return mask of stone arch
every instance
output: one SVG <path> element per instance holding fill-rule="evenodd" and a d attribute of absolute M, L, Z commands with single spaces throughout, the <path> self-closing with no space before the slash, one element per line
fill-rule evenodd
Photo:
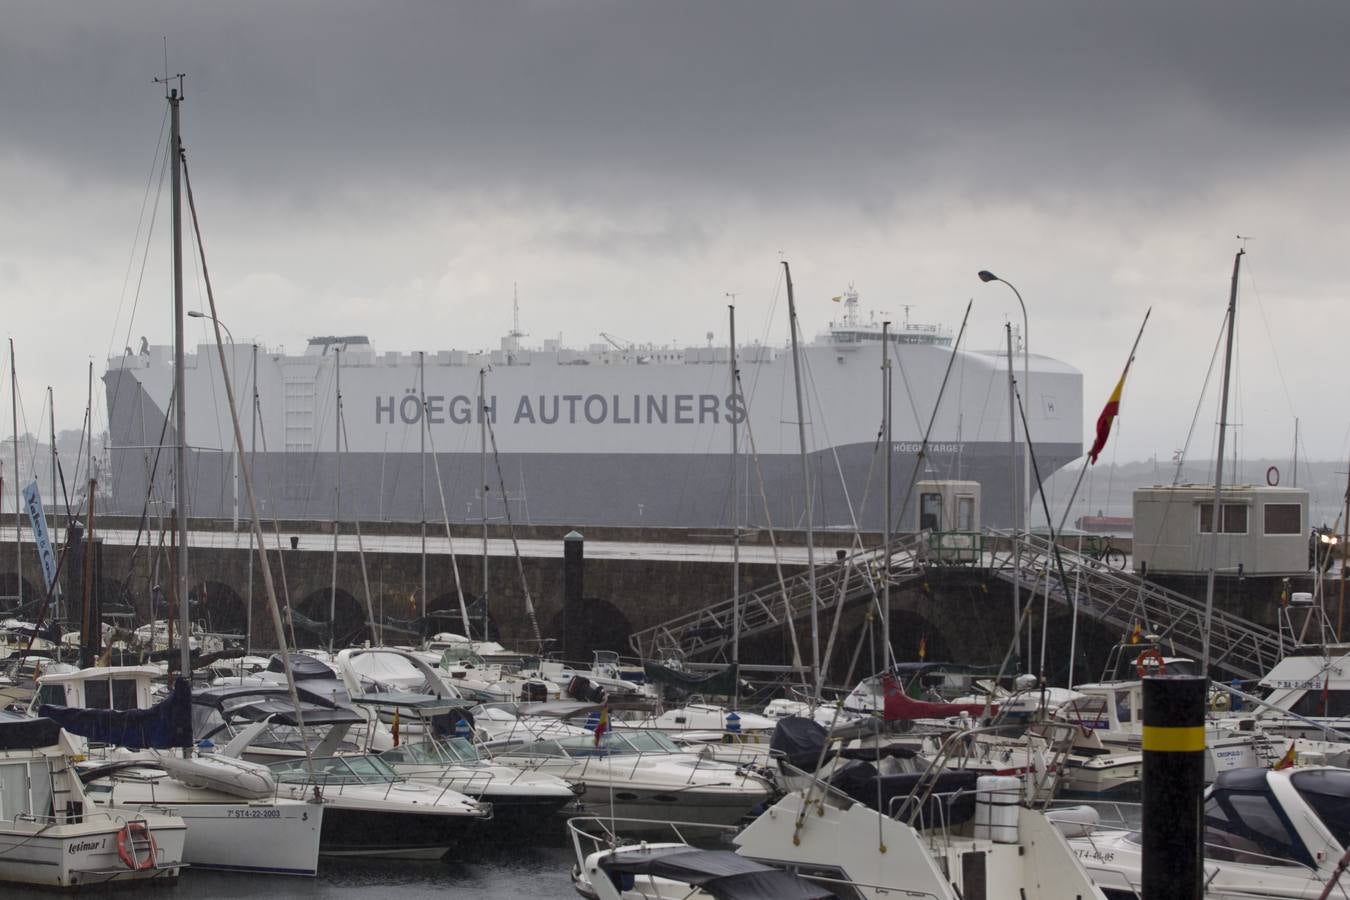
<path fill-rule="evenodd" d="M 208 631 L 221 634 L 244 635 L 248 622 L 248 614 L 245 601 L 233 587 L 221 582 L 207 580 L 197 584 L 195 594 L 196 602 L 192 609 L 193 621 L 202 621 Z M 254 616 L 258 616 L 259 608 L 256 604 L 259 598 L 256 590 Z M 200 590 L 204 584 L 205 591 Z"/>
<path fill-rule="evenodd" d="M 13 571 L 0 574 L 0 611 L 9 612 L 19 609 L 18 598 L 20 594 L 20 585 L 22 585 L 23 609 L 32 608 L 33 601 L 41 599 L 34 584 L 27 577 L 20 579 Z"/>
<path fill-rule="evenodd" d="M 629 639 L 634 630 L 627 616 L 609 601 L 598 598 L 584 598 L 580 610 L 581 621 L 571 625 L 573 634 L 584 636 L 585 646 L 569 648 L 574 662 L 589 662 L 593 650 L 609 650 L 625 655 L 633 654 Z M 551 617 L 543 634 L 555 638 L 552 649 L 560 652 L 564 629 L 564 616 L 561 610 Z"/>
<path fill-rule="evenodd" d="M 326 646 L 330 636 L 330 608 L 335 606 L 331 630 L 333 647 L 340 648 L 356 645 L 372 639 L 364 606 L 350 593 L 340 588 L 335 592 L 328 588 L 322 588 L 311 592 L 295 605 L 294 627 L 296 638 L 302 647 Z"/>
<path fill-rule="evenodd" d="M 428 627 L 430 633 L 446 632 L 458 634 L 465 634 L 465 628 L 460 610 L 458 595 L 454 591 L 438 595 L 428 606 Z M 469 616 L 471 633 L 465 636 L 475 640 L 482 639 L 482 608 L 476 596 L 465 591 L 464 598 Z M 492 640 L 497 640 L 501 634 L 498 617 L 489 609 L 488 614 L 488 634 Z"/>

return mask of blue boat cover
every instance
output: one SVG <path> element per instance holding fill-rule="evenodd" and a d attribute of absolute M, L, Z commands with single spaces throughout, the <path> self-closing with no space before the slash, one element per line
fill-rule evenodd
<path fill-rule="evenodd" d="M 39 709 L 39 715 L 55 721 L 72 734 L 82 736 L 91 741 L 136 749 L 167 749 L 192 746 L 191 691 L 188 682 L 180 677 L 176 681 L 169 697 L 146 710 L 102 710 L 62 707 L 44 704 Z"/>

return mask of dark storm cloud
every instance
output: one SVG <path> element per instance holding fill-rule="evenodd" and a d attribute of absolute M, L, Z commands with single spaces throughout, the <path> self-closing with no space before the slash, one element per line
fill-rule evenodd
<path fill-rule="evenodd" d="M 345 4 L 321 3 L 11 5 L 0 42 L 0 76 L 9 121 L 2 139 L 12 153 L 67 158 L 120 179 L 145 151 L 144 122 L 161 114 L 150 79 L 162 67 L 160 35 L 168 35 L 171 69 L 188 71 L 190 147 L 247 188 L 274 191 L 298 183 L 332 191 L 371 180 L 459 188 L 516 188 L 605 201 L 640 181 L 665 190 L 693 180 L 699 188 L 808 196 L 845 190 L 867 194 L 881 216 L 903 210 L 905 193 L 929 186 L 979 196 L 1030 192 L 1053 204 L 1057 194 L 1128 178 L 1140 195 L 1178 190 L 1202 194 L 1213 180 L 1344 134 L 1350 115 L 1343 49 L 1350 7 L 1342 3 L 740 3 L 629 4 L 598 2 Z"/>

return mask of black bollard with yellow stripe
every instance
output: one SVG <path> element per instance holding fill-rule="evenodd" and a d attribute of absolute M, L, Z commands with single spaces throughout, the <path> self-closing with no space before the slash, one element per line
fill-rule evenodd
<path fill-rule="evenodd" d="M 1209 680 L 1190 676 L 1160 676 L 1143 678 L 1143 708 L 1142 900 L 1200 900 L 1203 892 L 1203 800 L 1205 760 L 1205 737 L 1204 718 Z"/>

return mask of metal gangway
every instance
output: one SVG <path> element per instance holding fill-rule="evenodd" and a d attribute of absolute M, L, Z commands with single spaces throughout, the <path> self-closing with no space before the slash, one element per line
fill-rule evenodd
<path fill-rule="evenodd" d="M 811 591 L 809 573 L 802 572 L 732 598 L 727 598 L 630 635 L 630 645 L 642 659 L 725 660 L 733 638 L 733 612 L 739 607 L 742 639 L 782 627 L 811 613 Z M 816 592 L 819 615 L 858 601 L 879 597 L 882 590 L 881 576 L 886 567 L 886 549 L 879 547 L 855 551 L 841 559 L 816 564 Z M 898 536 L 891 542 L 889 556 L 892 587 L 921 578 L 926 566 L 935 561 L 928 532 Z"/>
<path fill-rule="evenodd" d="M 1079 614 L 1119 629 L 1123 635 L 1138 626 L 1183 654 L 1199 659 L 1203 651 L 1204 603 L 1111 566 L 1104 561 L 1061 545 L 1059 551 L 1068 592 L 1060 580 L 1051 541 L 1047 536 L 994 532 L 997 547 L 988 557 L 991 575 L 1011 584 L 1020 583 L 1022 589 L 1072 608 L 1076 599 Z M 1286 648 L 1277 629 L 1267 627 L 1215 607 L 1211 619 L 1210 666 L 1246 680 L 1262 679 L 1281 658 Z"/>

